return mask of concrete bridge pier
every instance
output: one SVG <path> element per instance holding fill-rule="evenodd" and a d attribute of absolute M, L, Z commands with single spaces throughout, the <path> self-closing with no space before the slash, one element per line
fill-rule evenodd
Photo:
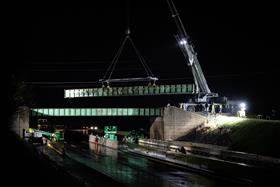
<path fill-rule="evenodd" d="M 207 116 L 205 116 L 201 114 L 193 112 L 185 111 L 179 108 L 173 106 L 169 106 L 164 108 L 163 112 L 163 116 L 155 118 L 150 128 L 150 138 L 152 139 L 163 140 L 175 140 L 185 135 L 193 129 L 204 125 L 208 122 Z"/>
<path fill-rule="evenodd" d="M 10 128 L 10 130 L 22 138 L 23 138 L 23 130 L 29 128 L 29 108 L 25 106 L 21 106 L 20 108 L 19 106 L 16 112 L 12 117 L 12 122 Z"/>

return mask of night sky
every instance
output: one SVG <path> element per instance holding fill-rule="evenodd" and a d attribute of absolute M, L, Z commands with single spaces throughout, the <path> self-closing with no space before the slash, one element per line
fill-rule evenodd
<path fill-rule="evenodd" d="M 12 19 L 8 23 L 8 28 L 10 42 L 9 47 L 13 51 L 10 57 L 10 75 L 14 75 L 19 80 L 23 80 L 29 83 L 39 82 L 47 83 L 47 87 L 40 84 L 40 88 L 49 89 L 62 89 L 68 87 L 76 87 L 82 84 L 59 84 L 63 82 L 95 82 L 102 77 L 124 39 L 127 26 L 131 28 L 131 37 L 152 71 L 162 82 L 167 81 L 175 83 L 180 82 L 192 83 L 192 75 L 174 37 L 177 30 L 165 0 L 141 1 L 129 1 L 102 1 L 103 3 L 94 3 L 86 8 L 61 8 L 41 6 L 36 8 L 32 6 L 20 7 L 13 9 L 5 16 Z M 199 61 L 212 92 L 216 92 L 231 99 L 240 99 L 248 102 L 250 112 L 258 113 L 269 112 L 274 109 L 280 112 L 279 101 L 279 48 L 279 12 L 276 5 L 256 3 L 252 4 L 233 3 L 207 5 L 202 3 L 190 4 L 186 1 L 173 0 L 176 6 L 197 53 Z M 133 50 L 131 45 L 127 42 L 112 78 L 146 76 L 142 67 Z M 48 91 L 49 98 L 57 96 L 53 91 Z"/>

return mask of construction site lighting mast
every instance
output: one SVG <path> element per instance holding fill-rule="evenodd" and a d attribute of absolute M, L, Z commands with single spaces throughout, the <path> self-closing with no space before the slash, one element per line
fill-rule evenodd
<path fill-rule="evenodd" d="M 210 90 L 198 60 L 196 52 L 195 53 L 194 48 L 189 39 L 189 37 L 186 32 L 183 24 L 179 16 L 179 14 L 172 0 L 167 0 L 167 3 L 169 7 L 176 25 L 178 32 L 178 33 L 175 37 L 179 44 L 181 50 L 185 58 L 188 62 L 188 66 L 190 66 L 194 78 L 195 86 L 195 92 L 196 96 L 195 101 L 197 103 L 209 103 L 212 97 L 218 97 L 218 93 L 212 93 Z"/>

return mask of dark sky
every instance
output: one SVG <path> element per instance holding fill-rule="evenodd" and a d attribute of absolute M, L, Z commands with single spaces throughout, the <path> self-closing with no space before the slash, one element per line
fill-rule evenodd
<path fill-rule="evenodd" d="M 131 1 L 128 5 L 126 1 L 102 1 L 103 3 L 94 3 L 86 8 L 61 8 L 41 6 L 36 8 L 32 6 L 21 7 L 13 9 L 5 16 L 12 19 L 8 22 L 10 43 L 9 48 L 15 51 L 11 57 L 10 72 L 18 78 L 28 82 L 43 82 L 52 83 L 48 86 L 58 85 L 54 82 L 73 82 L 96 81 L 102 77 L 124 39 L 128 22 L 131 29 L 131 37 L 153 72 L 160 79 L 171 79 L 175 83 L 184 80 L 188 83 L 192 81 L 192 75 L 175 40 L 176 28 L 165 0 L 141 1 Z M 252 111 L 260 112 L 263 107 L 267 112 L 273 108 L 279 111 L 279 98 L 277 100 L 279 83 L 278 79 L 280 71 L 278 67 L 279 61 L 279 12 L 276 5 L 263 3 L 245 4 L 239 2 L 223 4 L 203 4 L 202 2 L 190 4 L 186 1 L 173 0 L 176 6 L 187 31 L 195 47 L 202 68 L 211 90 L 227 97 L 247 100 Z M 143 69 L 132 49 L 131 45 L 127 43 L 114 73 L 115 78 L 126 77 L 145 76 Z"/>

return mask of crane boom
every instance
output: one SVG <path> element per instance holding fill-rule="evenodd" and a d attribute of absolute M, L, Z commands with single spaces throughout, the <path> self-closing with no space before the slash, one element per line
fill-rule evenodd
<path fill-rule="evenodd" d="M 197 111 L 201 111 L 201 106 L 204 108 L 203 111 L 207 111 L 213 113 L 218 109 L 219 112 L 224 112 L 232 114 L 241 116 L 245 117 L 245 105 L 237 101 L 233 101 L 229 102 L 227 97 L 221 97 L 216 93 L 212 93 L 208 85 L 198 60 L 197 55 L 192 44 L 181 20 L 178 12 L 172 0 L 166 0 L 177 28 L 178 34 L 174 36 L 179 44 L 181 50 L 191 69 L 193 75 L 196 88 L 195 92 L 197 97 L 196 96 L 194 102 L 191 100 L 186 103 L 180 103 L 180 107 L 183 106 L 183 109 L 189 111 L 193 112 Z M 195 108 L 199 105 L 198 110 Z"/>
<path fill-rule="evenodd" d="M 176 8 L 172 0 L 167 0 L 168 5 L 172 14 L 172 16 L 174 19 L 178 30 L 178 34 L 175 36 L 177 40 L 180 45 L 180 48 L 184 56 L 188 62 L 188 64 L 191 68 L 192 73 L 193 75 L 196 88 L 196 93 L 198 94 L 199 98 L 205 98 L 202 100 L 206 101 L 207 97 L 216 97 L 217 95 L 216 93 L 212 93 L 209 88 L 207 82 L 203 73 L 201 67 L 197 58 L 197 55 L 189 39 L 189 37 L 186 32 L 183 24 L 180 18 Z"/>

